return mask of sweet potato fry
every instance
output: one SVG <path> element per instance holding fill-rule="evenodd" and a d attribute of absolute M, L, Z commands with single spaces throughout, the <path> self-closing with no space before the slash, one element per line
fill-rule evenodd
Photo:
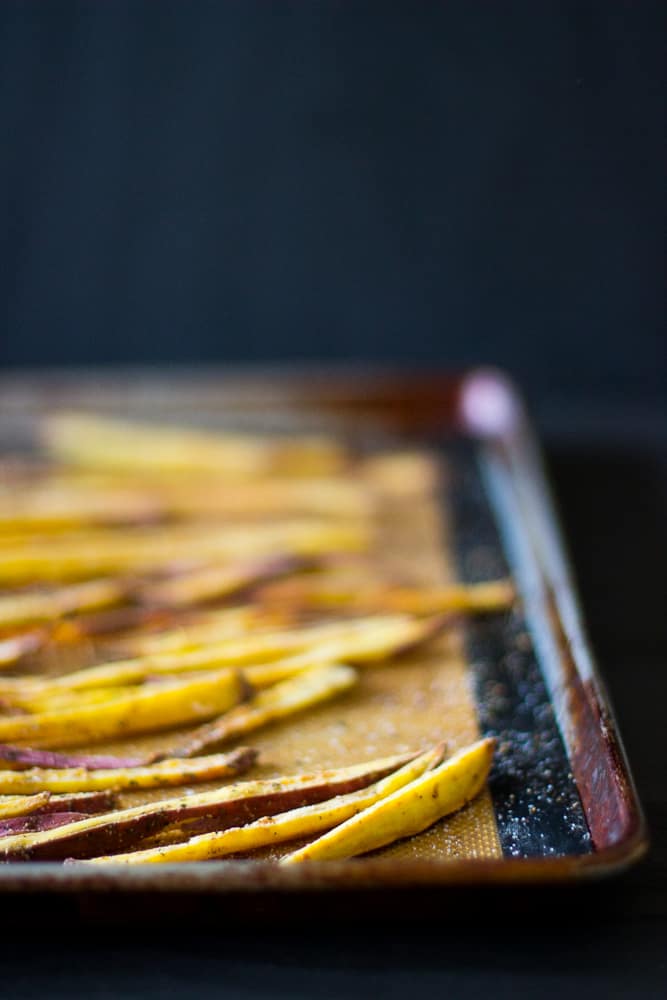
<path fill-rule="evenodd" d="M 363 462 L 364 478 L 384 494 L 394 497 L 412 497 L 432 493 L 437 489 L 440 475 L 434 456 L 422 451 L 393 451 L 389 453 L 383 453 L 367 457 Z"/>
<path fill-rule="evenodd" d="M 47 637 L 42 630 L 32 630 L 0 639 L 0 667 L 9 665 L 17 662 L 24 657 L 37 651 L 42 647 Z"/>
<path fill-rule="evenodd" d="M 75 812 L 82 814 L 91 814 L 111 809 L 116 805 L 115 795 L 110 791 L 102 791 L 73 794 L 53 795 L 47 789 L 28 794 L 0 795 L 0 821 L 24 815 L 44 815 L 52 813 Z"/>
<path fill-rule="evenodd" d="M 0 793 L 29 794 L 36 791 L 47 791 L 64 793 L 96 791 L 109 789 L 119 791 L 133 790 L 175 786 L 237 776 L 250 768 L 258 756 L 252 748 L 241 748 L 228 754 L 220 754 L 189 759 L 165 759 L 153 764 L 128 768 L 97 769 L 93 771 L 77 768 L 16 770 L 0 771 Z"/>
<path fill-rule="evenodd" d="M 93 792 L 84 792 L 60 794 L 50 794 L 47 801 L 34 810 L 35 814 L 45 815 L 54 812 L 76 812 L 80 814 L 92 815 L 107 812 L 117 806 L 117 796 L 113 790 L 100 790 Z"/>
<path fill-rule="evenodd" d="M 147 603 L 167 607 L 186 607 L 231 596 L 263 582 L 285 576 L 303 568 L 309 564 L 305 559 L 285 555 L 218 566 L 206 566 L 154 583 L 145 585 L 139 589 L 140 598 Z"/>
<path fill-rule="evenodd" d="M 358 674 L 351 668 L 341 664 L 325 664 L 314 667 L 257 694 L 244 705 L 240 705 L 208 724 L 189 734 L 183 743 L 170 749 L 170 755 L 177 757 L 191 757 L 234 737 L 246 733 L 330 699 L 348 690 L 358 682 Z"/>
<path fill-rule="evenodd" d="M 362 481 L 334 477 L 276 479 L 240 483 L 222 482 L 211 473 L 205 481 L 185 484 L 180 481 L 152 485 L 165 507 L 172 515 L 190 518 L 229 518 L 242 520 L 283 516 L 315 515 L 342 518 L 363 518 L 372 515 L 374 508 L 374 495 Z"/>
<path fill-rule="evenodd" d="M 186 473 L 214 472 L 218 477 L 227 476 L 234 481 L 282 473 L 288 475 L 326 475 L 338 472 L 346 463 L 346 455 L 340 445 L 332 439 L 324 436 L 274 438 L 166 427 L 81 414 L 64 412 L 48 417 L 43 426 L 43 439 L 51 453 L 65 462 L 95 469 L 133 471 L 140 475 L 153 472 Z"/>
<path fill-rule="evenodd" d="M 428 588 L 388 587 L 383 595 L 379 595 L 377 607 L 388 611 L 400 611 L 422 615 L 428 615 L 448 613 L 463 614 L 488 614 L 506 610 L 511 606 L 517 595 L 511 582 L 504 579 L 466 585 L 453 585 L 437 588 Z"/>
<path fill-rule="evenodd" d="M 33 814 L 0 821 L 0 838 L 28 832 L 40 832 L 64 826 L 86 818 L 86 814 L 75 812 L 62 812 L 47 814 Z"/>
<path fill-rule="evenodd" d="M 12 533 L 37 531 L 41 533 L 69 530 L 96 524 L 114 525 L 153 520 L 164 515 L 164 506 L 148 492 L 137 488 L 129 489 L 108 483 L 104 491 L 88 488 L 83 484 L 67 486 L 56 479 L 45 478 L 39 483 L 14 487 L 11 496 L 0 496 L 0 536 Z"/>
<path fill-rule="evenodd" d="M 41 768 L 82 768 L 86 770 L 95 770 L 113 768 L 129 768 L 143 765 L 145 760 L 134 757 L 124 757 L 112 755 L 68 754 L 51 751 L 5 744 L 0 744 L 0 768 L 15 770 L 25 770 L 36 767 Z"/>
<path fill-rule="evenodd" d="M 285 609 L 346 610 L 367 613 L 404 613 L 420 615 L 493 613 L 508 609 L 517 596 L 511 581 L 504 579 L 466 585 L 456 584 L 440 587 L 407 587 L 366 580 L 358 572 L 336 571 L 271 584 L 259 589 L 259 600 L 267 606 Z"/>
<path fill-rule="evenodd" d="M 0 719 L 0 741 L 24 743 L 47 749 L 92 743 L 139 733 L 162 730 L 213 717 L 238 703 L 245 695 L 248 686 L 239 673 L 226 669 L 197 679 L 151 686 L 137 693 L 103 703 L 45 713 L 12 717 Z"/>
<path fill-rule="evenodd" d="M 13 694 L 27 696 L 64 689 L 75 690 L 138 683 L 149 677 L 220 668 L 224 666 L 239 667 L 277 660 L 286 654 L 321 647 L 325 652 L 315 657 L 315 662 L 337 659 L 359 662 L 391 656 L 428 638 L 441 626 L 438 621 L 424 623 L 402 616 L 393 615 L 347 620 L 304 627 L 299 629 L 260 633 L 206 645 L 181 653 L 167 653 L 98 665 L 46 680 L 27 678 L 22 681 L 7 679 L 0 680 L 0 693 L 9 697 Z M 300 664 L 290 664 L 282 671 L 276 667 L 276 673 L 256 671 L 257 684 L 271 683 L 313 663 L 305 660 Z"/>
<path fill-rule="evenodd" d="M 495 746 L 495 739 L 484 739 L 462 750 L 433 770 L 427 772 L 330 831 L 314 842 L 292 853 L 281 861 L 284 865 L 310 860 L 325 860 L 342 859 L 365 853 L 425 830 L 446 815 L 462 808 L 480 792 L 488 776 Z"/>
<path fill-rule="evenodd" d="M 53 582 L 122 572 L 154 570 L 185 562 L 205 562 L 265 557 L 288 551 L 299 557 L 318 556 L 329 553 L 364 551 L 370 540 L 368 524 L 362 521 L 337 521 L 311 518 L 307 519 L 224 527 L 192 524 L 144 528 L 81 531 L 73 533 L 4 538 L 0 555 L 0 582 L 11 584 L 36 580 Z"/>
<path fill-rule="evenodd" d="M 93 858 L 89 863 L 133 864 L 179 862 L 205 860 L 253 850 L 272 844 L 283 842 L 331 828 L 418 778 L 426 769 L 434 766 L 442 759 L 443 747 L 439 746 L 415 758 L 398 770 L 368 788 L 332 799 L 322 804 L 310 805 L 272 816 L 266 816 L 248 825 L 201 835 L 182 843 L 112 856 Z"/>
<path fill-rule="evenodd" d="M 20 709 L 24 712 L 38 714 L 57 712 L 80 707 L 106 704 L 113 700 L 134 695 L 148 690 L 140 685 L 123 685 L 121 686 L 79 690 L 47 690 L 23 696 L 19 694 L 12 696 L 5 697 L 4 701 L 8 707 Z"/>
<path fill-rule="evenodd" d="M 179 474 L 151 474 L 119 471 L 103 473 L 50 471 L 14 481 L 11 492 L 0 491 L 0 534 L 34 531 L 58 531 L 98 524 L 115 525 L 174 519 L 250 519 L 307 514 L 339 517 L 358 517 L 370 515 L 373 507 L 372 491 L 363 480 L 339 477 L 275 478 L 233 482 L 214 468 L 185 478 Z"/>
<path fill-rule="evenodd" d="M 126 597 L 127 585 L 117 580 L 101 579 L 73 585 L 64 586 L 45 592 L 27 592 L 0 596 L 0 628 L 5 628 L 41 622 L 52 622 L 66 614 L 105 607 L 118 603 Z"/>
<path fill-rule="evenodd" d="M 124 605 L 119 607 L 102 610 L 61 619 L 51 624 L 48 637 L 49 643 L 62 645 L 73 644 L 134 630 L 165 626 L 174 621 L 174 612 L 168 609 L 134 605 Z"/>
<path fill-rule="evenodd" d="M 350 631 L 347 635 L 342 631 L 339 638 L 318 644 L 295 656 L 263 664 L 250 664 L 242 669 L 244 674 L 254 687 L 262 688 L 297 674 L 317 664 L 341 661 L 356 665 L 363 665 L 375 662 L 382 662 L 393 657 L 412 651 L 436 636 L 447 625 L 443 615 L 428 619 L 378 619 L 377 624 L 369 619 L 368 626 Z"/>
<path fill-rule="evenodd" d="M 208 611 L 202 616 L 201 611 L 195 620 L 187 621 L 177 627 L 164 628 L 159 631 L 126 636 L 119 640 L 120 649 L 127 654 L 136 656 L 166 653 L 184 652 L 198 647 L 232 639 L 238 639 L 280 625 L 289 621 L 286 616 L 269 614 L 251 605 Z"/>
<path fill-rule="evenodd" d="M 0 819 L 6 819 L 21 815 L 27 814 L 37 809 L 47 803 L 50 797 L 48 791 L 43 791 L 36 794 L 27 795 L 19 794 L 0 796 Z"/>
<path fill-rule="evenodd" d="M 56 831 L 5 838 L 0 846 L 0 859 L 9 860 L 84 858 L 111 851 L 120 851 L 174 823 L 205 816 L 217 817 L 219 829 L 254 821 L 259 818 L 353 792 L 381 779 L 417 756 L 413 753 L 378 759 L 349 767 L 302 775 L 239 783 L 209 792 L 196 793 L 92 817 Z"/>

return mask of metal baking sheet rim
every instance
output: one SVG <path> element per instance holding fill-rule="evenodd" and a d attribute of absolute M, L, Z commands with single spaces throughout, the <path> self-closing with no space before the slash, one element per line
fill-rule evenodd
<path fill-rule="evenodd" d="M 496 505 L 503 534 L 528 617 L 532 617 L 541 642 L 543 670 L 596 849 L 591 854 L 559 857 L 407 861 L 373 858 L 285 867 L 270 862 L 220 861 L 141 868 L 109 865 L 99 869 L 32 861 L 0 867 L 0 892 L 111 893 L 192 893 L 196 894 L 329 891 L 440 886 L 530 885 L 595 880 L 622 872 L 642 858 L 649 847 L 647 827 L 611 707 L 589 646 L 537 444 L 519 394 L 512 382 L 501 371 L 481 369 L 458 375 L 405 375 L 371 370 L 348 379 L 340 370 L 328 379 L 330 400 L 342 399 L 361 407 L 392 406 L 392 390 L 407 401 L 406 421 L 415 425 L 414 400 L 428 401 L 417 423 L 435 419 L 441 425 L 430 430 L 455 429 L 481 442 L 485 478 Z M 303 371 L 291 373 L 278 370 L 221 376 L 225 384 L 245 377 L 298 395 L 300 386 L 309 385 Z M 70 373 L 20 374 L 22 400 L 52 384 L 70 383 Z M 607 797 L 601 802 L 599 780 Z M 0 379 L 8 388 L 12 379 Z"/>

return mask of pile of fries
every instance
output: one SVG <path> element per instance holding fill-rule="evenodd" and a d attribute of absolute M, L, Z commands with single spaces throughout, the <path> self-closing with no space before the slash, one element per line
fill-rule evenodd
<path fill-rule="evenodd" d="M 353 697 L 367 667 L 392 660 L 429 641 L 464 616 L 506 610 L 515 596 L 509 580 L 434 588 L 386 578 L 372 559 L 377 498 L 388 479 L 406 490 L 429 475 L 417 456 L 359 457 L 331 438 L 249 436 L 157 427 L 76 414 L 57 414 L 43 421 L 44 459 L 0 467 L 0 817 L 0 858 L 7 861 L 34 859 L 123 864 L 195 860 L 242 855 L 291 840 L 307 841 L 281 859 L 281 864 L 356 856 L 419 832 L 473 799 L 485 784 L 493 753 L 493 740 L 482 740 L 446 759 L 445 745 L 315 773 L 230 783 L 257 764 L 258 752 L 239 741 L 280 719 L 290 719 L 332 698 Z M 161 732 L 169 734 L 161 751 L 105 753 L 103 744 Z M 196 784 L 210 783 L 205 791 L 127 805 L 123 793 Z"/>

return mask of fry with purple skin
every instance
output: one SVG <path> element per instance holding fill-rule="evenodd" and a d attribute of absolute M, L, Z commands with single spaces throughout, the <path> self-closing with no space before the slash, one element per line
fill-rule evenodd
<path fill-rule="evenodd" d="M 100 790 L 102 791 L 59 794 L 49 793 L 48 800 L 33 811 L 37 814 L 44 815 L 54 812 L 77 812 L 81 814 L 91 815 L 110 811 L 118 805 L 118 801 L 116 793 L 110 790 Z"/>
<path fill-rule="evenodd" d="M 30 832 L 40 832 L 64 826 L 86 818 L 86 814 L 77 812 L 58 812 L 49 814 L 30 814 L 0 821 L 0 838 Z"/>
<path fill-rule="evenodd" d="M 255 821 L 261 817 L 324 801 L 338 795 L 348 794 L 378 781 L 416 757 L 416 753 L 407 753 L 322 772 L 243 782 L 212 791 L 191 794 L 95 816 L 58 830 L 5 838 L 0 846 L 0 858 L 8 861 L 35 860 L 62 860 L 66 858 L 83 858 L 126 849 L 171 825 L 199 817 L 216 817 L 219 829 Z"/>
<path fill-rule="evenodd" d="M 412 760 L 398 770 L 368 788 L 346 795 L 339 796 L 321 804 L 307 806 L 271 816 L 266 816 L 248 825 L 196 836 L 185 842 L 118 855 L 94 858 L 88 864 L 132 864 L 188 862 L 212 859 L 249 851 L 327 830 L 386 797 L 417 778 L 426 770 L 436 765 L 442 758 L 444 747 L 440 745 Z"/>
<path fill-rule="evenodd" d="M 22 747 L 9 744 L 0 744 L 0 768 L 15 770 L 25 770 L 31 768 L 82 768 L 86 770 L 97 770 L 107 768 L 129 768 L 142 765 L 146 762 L 142 758 L 111 755 L 67 754 L 28 747 Z"/>
<path fill-rule="evenodd" d="M 230 753 L 183 759 L 163 759 L 157 762 L 129 768 L 108 768 L 91 771 L 83 768 L 62 768 L 58 769 L 36 768 L 20 771 L 0 771 L 0 794 L 30 794 L 37 791 L 68 793 L 105 790 L 128 791 L 174 786 L 236 777 L 248 770 L 257 760 L 257 752 L 251 748 L 240 748 Z"/>

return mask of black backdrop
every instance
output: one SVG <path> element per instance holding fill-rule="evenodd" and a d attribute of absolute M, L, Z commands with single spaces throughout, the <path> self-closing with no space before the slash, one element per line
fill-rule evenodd
<path fill-rule="evenodd" d="M 338 359 L 503 363 L 542 396 L 658 399 L 666 371 L 663 286 L 664 168 L 664 3 L 573 2 L 549 3 L 275 3 L 247 2 L 3 3 L 0 7 L 0 304 L 0 359 L 7 366 L 165 361 Z"/>

